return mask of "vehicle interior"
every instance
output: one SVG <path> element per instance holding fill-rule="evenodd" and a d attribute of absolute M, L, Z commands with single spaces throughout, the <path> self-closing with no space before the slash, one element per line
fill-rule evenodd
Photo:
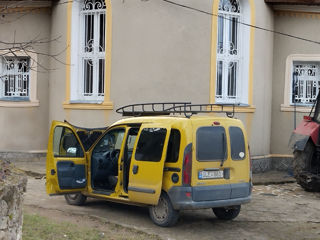
<path fill-rule="evenodd" d="M 103 136 L 93 150 L 91 160 L 91 180 L 93 189 L 99 191 L 114 191 L 115 188 L 118 181 L 118 159 L 120 154 L 120 150 L 124 135 L 125 130 L 123 128 L 115 129 Z"/>

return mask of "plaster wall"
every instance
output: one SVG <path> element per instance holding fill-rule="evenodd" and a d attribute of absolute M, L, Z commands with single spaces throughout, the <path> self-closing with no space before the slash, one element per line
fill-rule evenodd
<path fill-rule="evenodd" d="M 294 111 L 282 111 L 281 106 L 284 102 L 285 73 L 286 67 L 286 60 L 289 55 L 294 54 L 320 54 L 320 45 L 300 40 L 278 35 L 274 35 L 273 82 L 273 86 L 272 90 L 273 94 L 272 101 L 272 117 L 271 140 L 271 153 L 276 154 L 292 154 L 292 150 L 288 146 L 289 139 L 294 128 Z M 320 28 L 319 30 L 320 19 L 319 14 L 312 14 L 288 12 L 279 12 L 275 14 L 275 30 L 281 32 L 287 33 L 292 35 L 314 40 L 316 41 L 320 41 Z M 302 121 L 302 117 L 308 113 L 304 113 L 298 112 L 296 120 L 297 124 Z M 314 6 L 311 11 L 320 11 L 319 7 Z M 299 106 L 296 110 L 300 111 Z"/>
<path fill-rule="evenodd" d="M 245 117 L 243 117 L 243 122 L 245 123 L 249 139 L 251 154 L 253 156 L 262 156 L 270 154 L 271 111 L 272 93 L 272 65 L 273 57 L 273 34 L 259 29 L 254 29 L 254 44 L 253 67 L 253 83 L 252 90 L 253 100 L 252 104 L 256 109 L 254 113 L 246 113 Z M 256 0 L 255 3 L 255 25 L 261 27 L 272 30 L 274 25 L 273 18 L 273 12 L 271 8 L 262 1 Z"/>
<path fill-rule="evenodd" d="M 138 0 L 124 1 L 113 0 L 112 5 L 112 46 L 110 99 L 113 103 L 115 109 L 123 105 L 142 102 L 173 101 L 191 101 L 195 103 L 209 102 L 210 57 L 211 41 L 211 16 L 179 7 L 160 1 L 142 1 Z M 62 103 L 65 99 L 65 66 L 58 64 L 56 71 L 50 73 L 50 119 L 67 120 L 74 124 L 90 127 L 107 125 L 122 117 L 111 110 L 78 110 L 63 109 Z M 51 44 L 51 52 L 64 48 L 66 44 L 66 32 L 67 4 L 54 6 L 52 15 L 52 29 L 51 36 L 62 35 L 61 42 Z M 180 1 L 181 3 L 208 11 L 212 10 L 212 0 L 203 1 Z"/>
<path fill-rule="evenodd" d="M 66 73 L 65 66 L 58 63 L 52 63 L 57 70 L 50 73 L 50 111 L 49 120 L 67 120 L 73 124 L 87 127 L 106 126 L 122 117 L 113 111 L 121 106 L 133 103 L 165 101 L 191 101 L 195 103 L 208 103 L 210 96 L 210 83 L 212 16 L 184 8 L 172 5 L 162 1 L 144 1 L 138 0 L 122 1 L 112 0 L 112 37 L 111 80 L 110 99 L 114 106 L 114 110 L 94 110 L 64 109 L 62 104 L 65 99 L 65 85 Z M 264 31 L 254 30 L 253 73 L 253 100 L 252 105 L 256 107 L 255 113 L 237 113 L 236 117 L 241 119 L 246 125 L 250 141 L 252 155 L 266 155 L 270 153 L 272 82 L 273 34 Z M 67 4 L 59 4 L 53 7 L 51 36 L 62 35 L 60 42 L 51 44 L 51 53 L 66 48 L 67 16 Z M 273 30 L 273 12 L 264 2 L 256 0 L 251 8 L 255 11 L 255 24 Z M 207 12 L 212 12 L 213 1 L 209 0 L 199 1 L 189 1 L 176 0 L 176 2 L 203 10 Z M 66 55 L 60 57 L 62 61 L 66 60 Z"/>
<path fill-rule="evenodd" d="M 49 47 L 50 31 L 50 25 L 51 13 L 49 9 L 37 11 L 36 12 L 12 13 L 1 13 L 2 21 L 0 25 L 0 32 L 5 34 L 1 34 L 1 41 L 8 42 L 26 42 L 38 39 L 43 39 L 44 43 L 33 45 L 33 51 L 44 54 L 37 54 L 38 63 L 43 67 L 38 66 L 37 73 L 37 95 L 40 105 L 35 107 L 0 107 L 0 134 L 1 138 L 0 145 L 0 152 L 17 151 L 21 152 L 33 150 L 37 151 L 46 149 L 47 144 L 48 108 L 48 81 L 49 75 L 48 71 L 49 65 L 47 56 Z M 5 48 L 9 45 L 0 45 L 0 48 Z"/>

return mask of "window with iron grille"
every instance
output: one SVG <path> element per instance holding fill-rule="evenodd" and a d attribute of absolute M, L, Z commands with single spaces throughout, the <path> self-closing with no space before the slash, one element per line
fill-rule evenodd
<path fill-rule="evenodd" d="M 0 98 L 3 100 L 9 100 L 24 101 L 29 99 L 30 93 L 30 88 L 29 90 L 30 82 L 30 57 L 16 56 L 2 56 L 0 59 L 0 64 L 1 69 L 0 78 Z"/>
<path fill-rule="evenodd" d="M 218 15 L 218 26 L 217 49 L 217 64 L 216 87 L 216 102 L 231 103 L 239 103 L 241 98 L 239 89 L 241 84 L 240 80 L 240 67 L 241 63 L 240 48 L 240 24 L 239 24 L 241 16 L 240 5 L 238 0 L 220 0 Z"/>
<path fill-rule="evenodd" d="M 85 0 L 79 5 L 80 19 L 80 31 L 78 31 L 79 37 L 73 40 L 79 42 L 77 52 L 79 52 L 77 82 L 73 90 L 77 92 L 76 97 L 79 100 L 85 100 L 102 101 L 104 97 L 105 69 L 105 52 L 106 42 L 105 38 L 106 26 L 106 6 L 104 0 Z"/>
<path fill-rule="evenodd" d="M 292 89 L 291 93 L 290 104 L 294 104 L 295 103 L 299 105 L 312 105 L 316 100 L 317 95 L 319 91 L 320 83 L 320 74 L 319 70 L 320 66 L 320 62 L 305 62 L 293 61 L 293 70 L 291 83 Z"/>

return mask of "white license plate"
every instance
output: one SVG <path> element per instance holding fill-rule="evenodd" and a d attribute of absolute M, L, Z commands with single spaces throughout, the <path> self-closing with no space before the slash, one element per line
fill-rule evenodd
<path fill-rule="evenodd" d="M 213 170 L 209 171 L 199 171 L 198 178 L 201 179 L 214 179 L 223 178 L 223 171 L 221 170 Z"/>

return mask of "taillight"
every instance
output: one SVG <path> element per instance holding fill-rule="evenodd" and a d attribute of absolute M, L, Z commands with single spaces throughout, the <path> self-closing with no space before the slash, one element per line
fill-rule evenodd
<path fill-rule="evenodd" d="M 183 181 L 182 179 L 183 185 L 189 185 L 191 184 L 192 166 L 192 144 L 189 144 L 185 149 L 184 153 L 183 168 Z"/>

